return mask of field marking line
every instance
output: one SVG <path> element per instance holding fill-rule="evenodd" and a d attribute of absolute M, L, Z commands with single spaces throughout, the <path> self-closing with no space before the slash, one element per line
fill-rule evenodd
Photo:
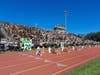
<path fill-rule="evenodd" d="M 34 67 L 27 69 L 17 72 L 12 73 L 9 75 L 15 75 L 25 72 L 36 69 L 50 65 L 54 64 L 56 63 L 47 63 L 49 64 L 42 65 L 35 67 Z M 72 59 L 75 58 L 88 55 L 89 54 L 85 54 L 83 55 L 79 55 L 81 56 L 73 57 L 65 60 L 67 61 Z M 58 62 L 60 62 L 59 60 Z M 61 59 L 61 61 L 62 61 L 62 60 Z"/>
<path fill-rule="evenodd" d="M 19 64 L 6 66 L 2 67 L 0 67 L 0 69 L 8 68 L 13 67 L 18 65 L 29 64 L 27 63 L 38 62 L 36 61 L 31 61 L 31 62 Z M 60 57 L 63 57 L 61 56 L 55 56 L 57 57 L 47 58 L 49 59 L 41 58 L 40 62 L 41 60 L 45 60 L 43 61 L 53 59 Z M 33 55 L 28 54 L 24 54 L 28 56 L 29 57 Z M 53 62 L 57 64 L 59 63 L 55 62 Z M 69 56 L 67 55 L 62 55 L 65 56 Z M 37 59 L 37 57 L 33 56 L 34 57 Z M 73 57 L 76 55 L 72 56 Z"/>
<path fill-rule="evenodd" d="M 42 61 L 40 60 L 35 60 L 37 61 L 33 61 L 25 63 L 19 64 L 21 63 L 18 64 L 5 66 L 4 67 L 0 67 L 0 69 L 3 69 L 13 67 L 21 65 L 28 64 L 39 61 Z"/>
<path fill-rule="evenodd" d="M 97 57 L 99 57 L 100 55 L 90 58 L 87 58 L 89 59 L 82 61 L 84 62 L 80 62 L 76 64 L 70 66 L 62 70 L 56 72 L 51 75 L 56 75 L 62 72 L 67 71 L 67 70 L 77 66 L 85 63 L 96 58 Z"/>

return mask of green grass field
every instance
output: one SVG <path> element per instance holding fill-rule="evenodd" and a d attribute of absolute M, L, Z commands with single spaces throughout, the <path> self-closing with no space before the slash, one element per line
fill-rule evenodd
<path fill-rule="evenodd" d="M 65 74 L 66 75 L 100 75 L 100 58 L 98 58 L 82 66 L 81 67 L 74 70 L 70 72 Z"/>

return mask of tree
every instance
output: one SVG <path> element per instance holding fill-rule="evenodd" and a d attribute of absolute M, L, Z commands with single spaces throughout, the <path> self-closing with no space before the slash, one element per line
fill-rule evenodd
<path fill-rule="evenodd" d="M 94 32 L 88 33 L 85 37 L 85 39 L 93 40 L 96 41 L 100 41 L 100 31 L 98 32 Z"/>

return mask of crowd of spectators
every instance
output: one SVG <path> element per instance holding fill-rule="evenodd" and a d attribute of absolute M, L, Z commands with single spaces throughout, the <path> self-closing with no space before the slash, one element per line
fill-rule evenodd
<path fill-rule="evenodd" d="M 65 33 L 61 32 L 61 33 L 54 31 L 46 30 L 34 27 L 31 27 L 23 25 L 16 24 L 12 24 L 5 22 L 3 22 L 2 25 L 3 29 L 4 28 L 8 35 L 11 40 L 12 37 L 13 41 L 18 42 L 20 42 L 21 37 L 22 38 L 26 38 L 30 40 L 32 40 L 32 42 L 34 45 L 37 44 L 43 44 L 41 45 L 46 44 L 53 44 L 51 43 L 59 45 L 61 41 L 62 42 L 63 40 L 64 43 L 70 45 L 68 44 L 74 45 L 79 44 L 77 45 L 84 44 L 92 42 L 88 40 L 83 40 L 85 39 L 81 38 L 74 34 L 70 33 Z"/>

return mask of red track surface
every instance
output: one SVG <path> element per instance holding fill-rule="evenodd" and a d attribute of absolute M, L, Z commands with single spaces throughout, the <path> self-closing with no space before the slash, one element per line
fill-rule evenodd
<path fill-rule="evenodd" d="M 80 50 L 69 52 L 61 52 L 61 54 L 57 55 L 53 54 L 49 54 L 46 52 L 42 55 L 44 56 L 36 56 L 31 52 L 26 53 L 22 53 L 6 54 L 1 54 L 0 57 L 0 75 L 63 75 L 64 73 L 69 71 L 73 69 L 90 61 L 91 60 L 96 59 L 94 58 L 100 57 L 100 48 L 88 48 L 90 49 L 85 49 L 78 51 Z"/>

